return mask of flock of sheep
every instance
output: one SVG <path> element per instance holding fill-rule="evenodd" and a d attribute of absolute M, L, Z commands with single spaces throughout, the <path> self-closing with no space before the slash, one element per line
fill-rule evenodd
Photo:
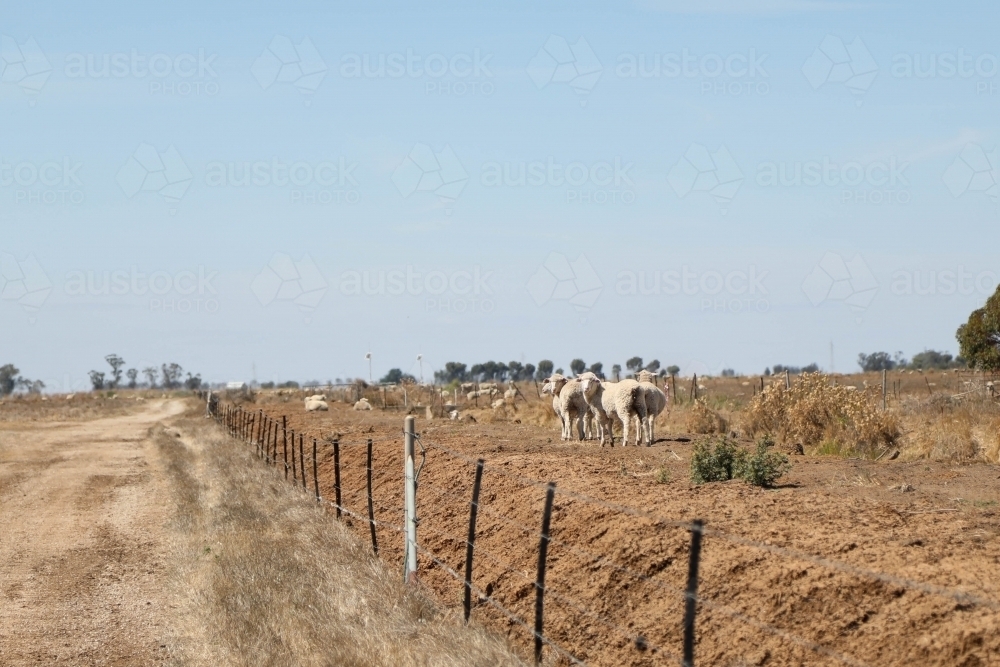
<path fill-rule="evenodd" d="M 572 440 L 575 426 L 578 440 L 599 439 L 602 446 L 606 444 L 614 445 L 613 425 L 616 420 L 622 425 L 622 445 L 629 445 L 630 431 L 634 421 L 636 446 L 643 440 L 648 447 L 655 441 L 654 421 L 666 408 L 669 403 L 667 393 L 655 384 L 655 375 L 645 370 L 638 373 L 637 378 L 611 382 L 602 380 L 593 372 L 585 372 L 571 379 L 556 373 L 545 380 L 540 392 L 552 395 L 552 406 L 562 425 L 561 436 L 563 440 Z M 512 403 L 519 392 L 513 385 L 503 392 L 503 398 L 496 398 L 502 393 L 498 384 L 463 385 L 461 389 L 468 390 L 467 397 L 471 401 L 482 395 L 497 399 L 492 402 L 492 407 L 497 408 L 508 402 Z M 328 410 L 327 397 L 323 394 L 306 397 L 305 408 L 308 412 Z M 353 405 L 354 410 L 371 410 L 372 406 L 365 397 Z M 457 418 L 457 411 L 453 408 L 451 418 Z M 443 390 L 442 397 L 449 397 L 449 392 Z"/>
<path fill-rule="evenodd" d="M 553 395 L 552 406 L 562 423 L 562 440 L 571 440 L 574 423 L 580 440 L 594 438 L 594 422 L 602 447 L 606 442 L 614 446 L 613 423 L 617 419 L 622 425 L 622 444 L 628 445 L 630 424 L 636 421 L 635 440 L 637 447 L 643 439 L 648 447 L 655 440 L 654 427 L 655 418 L 667 408 L 668 395 L 655 384 L 653 374 L 647 371 L 640 371 L 636 379 L 626 379 L 619 382 L 603 381 L 593 373 L 585 372 L 572 379 L 556 374 L 546 379 L 541 392 Z"/>

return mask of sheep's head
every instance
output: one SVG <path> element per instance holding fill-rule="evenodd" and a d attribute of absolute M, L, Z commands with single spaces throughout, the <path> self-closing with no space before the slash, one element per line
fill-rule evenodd
<path fill-rule="evenodd" d="M 554 395 L 558 395 L 569 379 L 559 374 L 555 374 L 546 379 L 545 386 L 550 388 L 547 393 L 551 393 Z"/>
<path fill-rule="evenodd" d="M 584 394 L 588 399 L 593 396 L 601 385 L 600 379 L 592 373 L 585 373 L 580 376 L 579 380 Z"/>
<path fill-rule="evenodd" d="M 636 379 L 640 382 L 654 383 L 655 375 L 651 372 L 647 370 L 643 369 L 638 372 Z"/>

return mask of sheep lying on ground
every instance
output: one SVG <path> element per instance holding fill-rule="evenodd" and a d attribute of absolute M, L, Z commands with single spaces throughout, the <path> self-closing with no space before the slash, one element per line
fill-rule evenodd
<path fill-rule="evenodd" d="M 354 404 L 353 409 L 356 410 L 369 410 L 369 411 L 373 409 L 371 405 L 366 398 L 362 398 Z"/>
<path fill-rule="evenodd" d="M 305 398 L 305 408 L 307 412 L 320 411 L 328 411 L 328 406 L 325 395 L 314 395 Z"/>
<path fill-rule="evenodd" d="M 589 372 L 581 375 L 580 380 L 584 396 L 589 408 L 597 418 L 602 447 L 607 439 L 613 447 L 613 421 L 615 417 L 622 423 L 623 435 L 623 446 L 628 444 L 629 436 L 629 426 L 633 418 L 638 418 L 641 424 L 646 420 L 646 409 L 645 396 L 638 382 L 628 379 L 617 383 L 603 382 L 594 374 Z M 636 434 L 636 445 L 638 445 L 642 434 L 640 428 Z"/>
<path fill-rule="evenodd" d="M 666 393 L 654 384 L 655 377 L 650 371 L 643 370 L 638 373 L 639 384 L 642 389 L 646 407 L 646 418 L 642 426 L 647 446 L 651 446 L 655 439 L 655 419 L 666 407 L 668 402 Z"/>

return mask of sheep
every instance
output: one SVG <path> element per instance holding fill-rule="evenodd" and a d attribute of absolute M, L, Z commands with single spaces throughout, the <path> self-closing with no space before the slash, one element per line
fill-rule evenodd
<path fill-rule="evenodd" d="M 581 376 L 583 392 L 589 406 L 598 419 L 600 439 L 603 447 L 606 438 L 613 444 L 613 418 L 617 417 L 623 428 L 623 446 L 628 444 L 629 432 L 629 423 L 637 416 L 642 424 L 646 417 L 645 397 L 638 382 L 628 379 L 617 383 L 603 382 L 593 373 L 586 373 Z M 641 429 L 636 435 L 636 444 L 638 445 L 641 437 Z"/>
<path fill-rule="evenodd" d="M 513 401 L 517 395 L 517 390 L 513 388 L 505 390 L 503 395 L 505 399 L 509 399 Z"/>
<path fill-rule="evenodd" d="M 320 411 L 328 411 L 329 409 L 328 404 L 322 400 L 316 400 L 312 397 L 310 397 L 305 400 L 305 408 L 307 412 Z"/>
<path fill-rule="evenodd" d="M 493 401 L 491 405 L 494 410 L 504 406 L 505 404 L 505 400 L 503 399 L 498 399 Z"/>
<path fill-rule="evenodd" d="M 318 394 L 316 395 L 309 396 L 304 400 L 308 401 L 312 400 L 319 401 L 328 401 L 326 394 Z"/>
<path fill-rule="evenodd" d="M 353 408 L 354 410 L 369 411 L 373 409 L 373 408 L 366 398 L 362 398 L 354 404 Z"/>
<path fill-rule="evenodd" d="M 468 382 L 466 383 L 461 383 L 460 388 L 463 392 L 468 392 L 474 389 L 475 387 L 475 383 Z"/>
<path fill-rule="evenodd" d="M 653 381 L 655 377 L 651 372 L 643 370 L 638 373 L 638 380 L 644 396 L 646 408 L 646 419 L 639 425 L 643 429 L 647 446 L 651 446 L 655 439 L 655 419 L 666 407 L 668 402 L 666 393 L 655 385 Z"/>
<path fill-rule="evenodd" d="M 559 381 L 566 379 L 561 376 L 554 375 L 544 381 L 541 390 L 541 394 L 549 394 L 553 395 L 552 404 L 553 409 L 561 424 L 561 435 L 564 436 L 566 431 L 565 420 L 561 407 L 557 386 L 561 388 Z"/>
<path fill-rule="evenodd" d="M 583 392 L 581 381 L 577 379 L 569 379 L 555 374 L 549 380 L 553 381 L 554 386 L 559 398 L 559 410 L 563 418 L 563 440 L 572 440 L 572 429 L 574 420 L 578 420 L 577 425 L 578 439 L 582 440 L 591 438 L 589 419 L 590 409 Z"/>

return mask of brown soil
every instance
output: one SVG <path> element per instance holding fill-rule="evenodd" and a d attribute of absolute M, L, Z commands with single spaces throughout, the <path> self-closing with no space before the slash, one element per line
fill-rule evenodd
<path fill-rule="evenodd" d="M 557 428 L 507 422 L 424 421 L 422 409 L 416 425 L 427 451 L 419 489 L 420 543 L 456 572 L 463 572 L 474 464 L 438 450 L 437 445 L 486 461 L 479 518 L 474 584 L 530 625 L 534 617 L 534 580 L 544 489 L 519 478 L 558 482 L 549 553 L 545 615 L 545 636 L 580 659 L 594 665 L 649 665 L 675 662 L 681 650 L 683 594 L 688 568 L 689 532 L 669 522 L 701 518 L 713 530 L 703 541 L 696 657 L 698 664 L 725 665 L 983 665 L 1000 664 L 1000 584 L 995 575 L 1000 558 L 999 472 L 996 466 L 792 456 L 793 469 L 775 490 L 761 490 L 738 481 L 694 486 L 689 481 L 689 460 L 695 435 L 661 432 L 653 448 L 602 448 L 595 443 L 561 443 Z M 374 491 L 380 553 L 389 563 L 401 564 L 401 538 L 392 526 L 402 524 L 402 412 L 356 412 L 336 402 L 328 413 L 305 413 L 299 401 L 259 405 L 305 435 L 309 494 L 313 494 L 311 437 L 318 437 L 321 494 L 333 498 L 332 448 L 323 438 L 341 435 L 345 507 L 365 516 L 365 439 L 374 439 Z M 994 603 L 974 603 L 831 568 L 789 554 L 787 550 L 823 557 L 849 566 L 965 592 Z M 462 585 L 424 553 L 419 563 L 421 581 L 447 606 L 461 606 Z M 506 632 L 515 643 L 530 651 L 531 633 L 480 598 L 472 615 Z M 572 491 L 638 509 L 665 521 L 631 515 L 563 493 Z M 366 522 L 347 517 L 364 537 L 369 533 Z"/>
<path fill-rule="evenodd" d="M 170 497 L 165 476 L 157 474 L 160 460 L 146 434 L 153 424 L 182 410 L 178 402 L 149 402 L 141 413 L 78 423 L 6 423 L 0 431 L 0 591 L 0 665 L 148 665 L 165 663 L 164 552 L 166 506 L 158 500 Z"/>

